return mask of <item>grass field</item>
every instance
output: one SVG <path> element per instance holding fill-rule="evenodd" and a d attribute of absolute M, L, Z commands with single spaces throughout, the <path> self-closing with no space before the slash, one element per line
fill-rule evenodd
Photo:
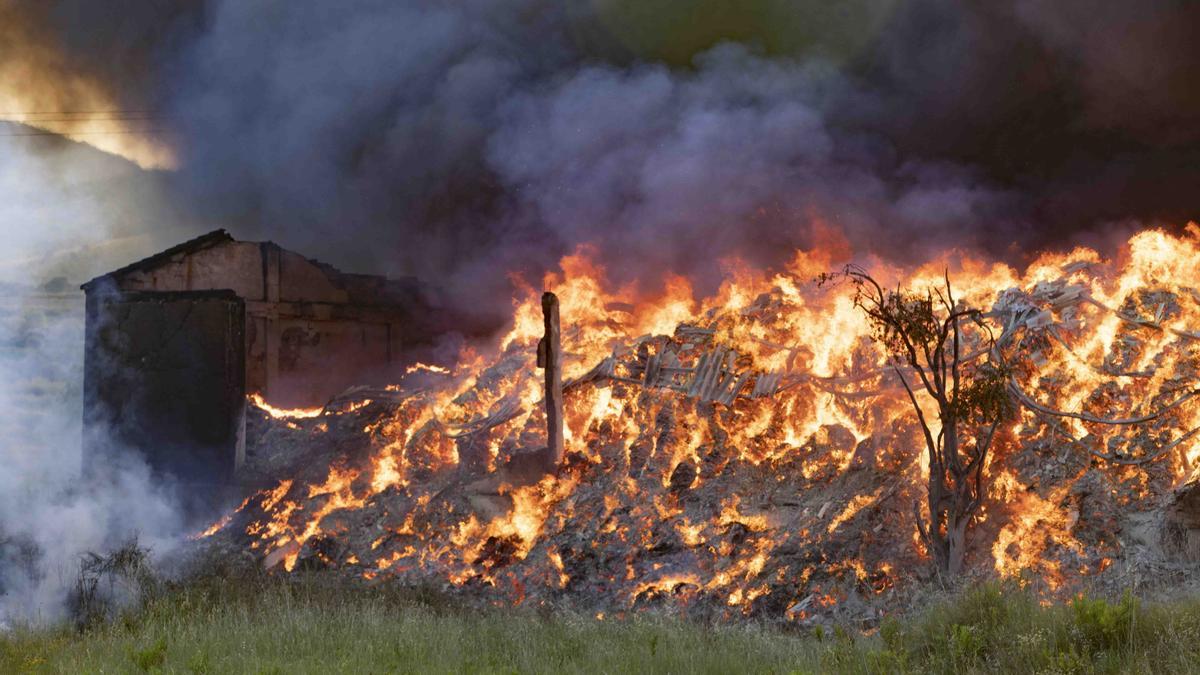
<path fill-rule="evenodd" d="M 255 584 L 206 582 L 164 592 L 142 607 L 79 632 L 74 627 L 18 628 L 0 636 L 0 672 L 109 673 L 168 672 L 193 673 L 589 672 L 630 673 L 836 672 L 1019 672 L 1024 673 L 1193 672 L 1200 667 L 1200 600 L 1150 605 L 1128 598 L 1118 602 L 1085 600 L 1045 607 L 1019 591 L 986 585 L 933 605 L 910 617 L 886 620 L 871 636 L 838 629 L 787 633 L 759 626 L 708 627 L 661 616 L 641 616 L 620 622 L 570 614 L 539 614 L 528 610 L 468 609 L 433 595 L 401 590 L 333 588 L 315 583 L 260 582 Z"/>

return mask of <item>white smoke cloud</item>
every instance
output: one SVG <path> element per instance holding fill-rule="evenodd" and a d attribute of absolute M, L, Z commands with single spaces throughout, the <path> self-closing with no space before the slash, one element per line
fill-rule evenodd
<path fill-rule="evenodd" d="M 0 237 L 4 242 L 5 277 L 0 289 L 0 624 L 61 618 L 84 552 L 104 552 L 135 535 L 157 554 L 166 554 L 178 540 L 182 525 L 168 486 L 151 476 L 144 463 L 131 453 L 114 453 L 114 459 L 99 469 L 94 480 L 83 480 L 81 450 L 81 390 L 83 355 L 83 298 L 77 283 L 116 256 L 60 256 L 62 248 L 86 249 L 88 243 L 102 242 L 130 223 L 117 224 L 129 211 L 116 197 L 99 194 L 128 168 L 73 144 L 50 149 L 16 145 L 0 156 Z M 43 285 L 51 277 L 66 274 L 69 280 Z"/>

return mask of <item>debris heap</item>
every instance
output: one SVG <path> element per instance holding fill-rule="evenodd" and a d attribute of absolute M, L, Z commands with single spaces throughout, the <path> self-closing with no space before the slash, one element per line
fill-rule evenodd
<path fill-rule="evenodd" d="M 871 623 L 918 592 L 930 569 L 913 521 L 924 495 L 927 467 L 909 403 L 847 290 L 809 283 L 831 260 L 802 254 L 785 274 L 736 274 L 714 299 L 698 304 L 684 285 L 629 306 L 604 293 L 603 272 L 583 256 L 564 259 L 563 273 L 545 279 L 561 301 L 563 450 L 562 462 L 546 462 L 547 428 L 536 346 L 545 326 L 537 299 L 517 304 L 513 330 L 490 357 L 466 356 L 451 375 L 423 366 L 392 387 L 350 390 L 316 413 L 261 412 L 252 422 L 247 477 L 260 488 L 203 537 L 207 545 L 232 547 L 283 573 L 318 569 L 375 580 L 442 585 L 489 601 L 577 606 L 612 615 L 662 605 L 702 615 L 807 622 L 830 618 Z M 1198 460 L 1200 334 L 1200 293 L 1186 284 L 1200 259 L 1198 238 L 1148 231 L 1131 240 L 1123 260 L 1109 264 L 1087 249 L 1043 258 L 1021 275 L 1006 267 L 959 259 L 950 274 L 970 305 L 984 309 L 1015 372 L 1009 387 L 1022 412 L 1002 433 L 988 468 L 988 501 L 972 532 L 967 560 L 970 575 L 1014 577 L 1052 594 L 1152 577 L 1142 573 L 1184 563 L 1157 533 L 1172 531 L 1164 506 Z M 931 269 L 885 271 L 897 282 L 916 287 L 938 281 L 948 261 Z"/>

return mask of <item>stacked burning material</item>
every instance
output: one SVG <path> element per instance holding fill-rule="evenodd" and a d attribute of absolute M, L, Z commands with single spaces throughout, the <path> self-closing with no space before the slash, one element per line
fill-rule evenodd
<path fill-rule="evenodd" d="M 806 621 L 828 615 L 871 621 L 918 589 L 929 574 L 929 554 L 915 524 L 925 506 L 929 461 L 910 400 L 898 380 L 904 369 L 881 350 L 849 287 L 812 283 L 835 263 L 818 253 L 800 254 L 784 272 L 763 275 L 735 267 L 715 298 L 697 302 L 684 281 L 632 305 L 605 291 L 604 272 L 583 254 L 564 259 L 561 273 L 544 280 L 561 301 L 565 456 L 549 464 L 537 343 L 546 328 L 535 291 L 515 305 L 514 326 L 491 354 L 465 354 L 453 373 L 425 366 L 391 387 L 351 390 L 319 412 L 265 410 L 254 426 L 249 467 L 263 487 L 206 534 L 206 541 L 250 550 L 266 567 L 284 572 L 325 568 L 367 579 L 445 585 L 494 601 L 575 604 L 614 614 L 662 605 L 715 615 Z M 967 574 L 1021 578 L 1048 593 L 1065 592 L 1159 564 L 1165 554 L 1143 532 L 1199 458 L 1200 293 L 1192 285 L 1200 258 L 1200 239 L 1194 226 L 1182 237 L 1149 230 L 1131 238 L 1120 261 L 1107 262 L 1086 248 L 1040 259 L 1023 272 L 958 256 L 910 271 L 875 266 L 886 285 L 917 288 L 942 282 L 947 269 L 964 306 L 979 308 L 1011 370 L 1006 387 L 1019 409 L 998 433 L 985 470 L 986 499 L 972 526 Z M 964 354 L 987 351 L 966 343 Z"/>

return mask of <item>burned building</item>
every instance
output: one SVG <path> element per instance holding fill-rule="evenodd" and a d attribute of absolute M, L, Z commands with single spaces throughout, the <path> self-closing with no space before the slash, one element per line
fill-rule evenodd
<path fill-rule="evenodd" d="M 437 332 L 416 281 L 346 273 L 269 242 L 241 242 L 219 229 L 83 284 L 86 295 L 86 345 L 84 387 L 84 461 L 96 458 L 112 444 L 144 453 L 152 468 L 194 484 L 230 485 L 244 456 L 244 412 L 247 395 L 259 394 L 270 404 L 283 407 L 317 407 L 350 385 L 393 381 L 411 346 L 429 342 Z"/>

